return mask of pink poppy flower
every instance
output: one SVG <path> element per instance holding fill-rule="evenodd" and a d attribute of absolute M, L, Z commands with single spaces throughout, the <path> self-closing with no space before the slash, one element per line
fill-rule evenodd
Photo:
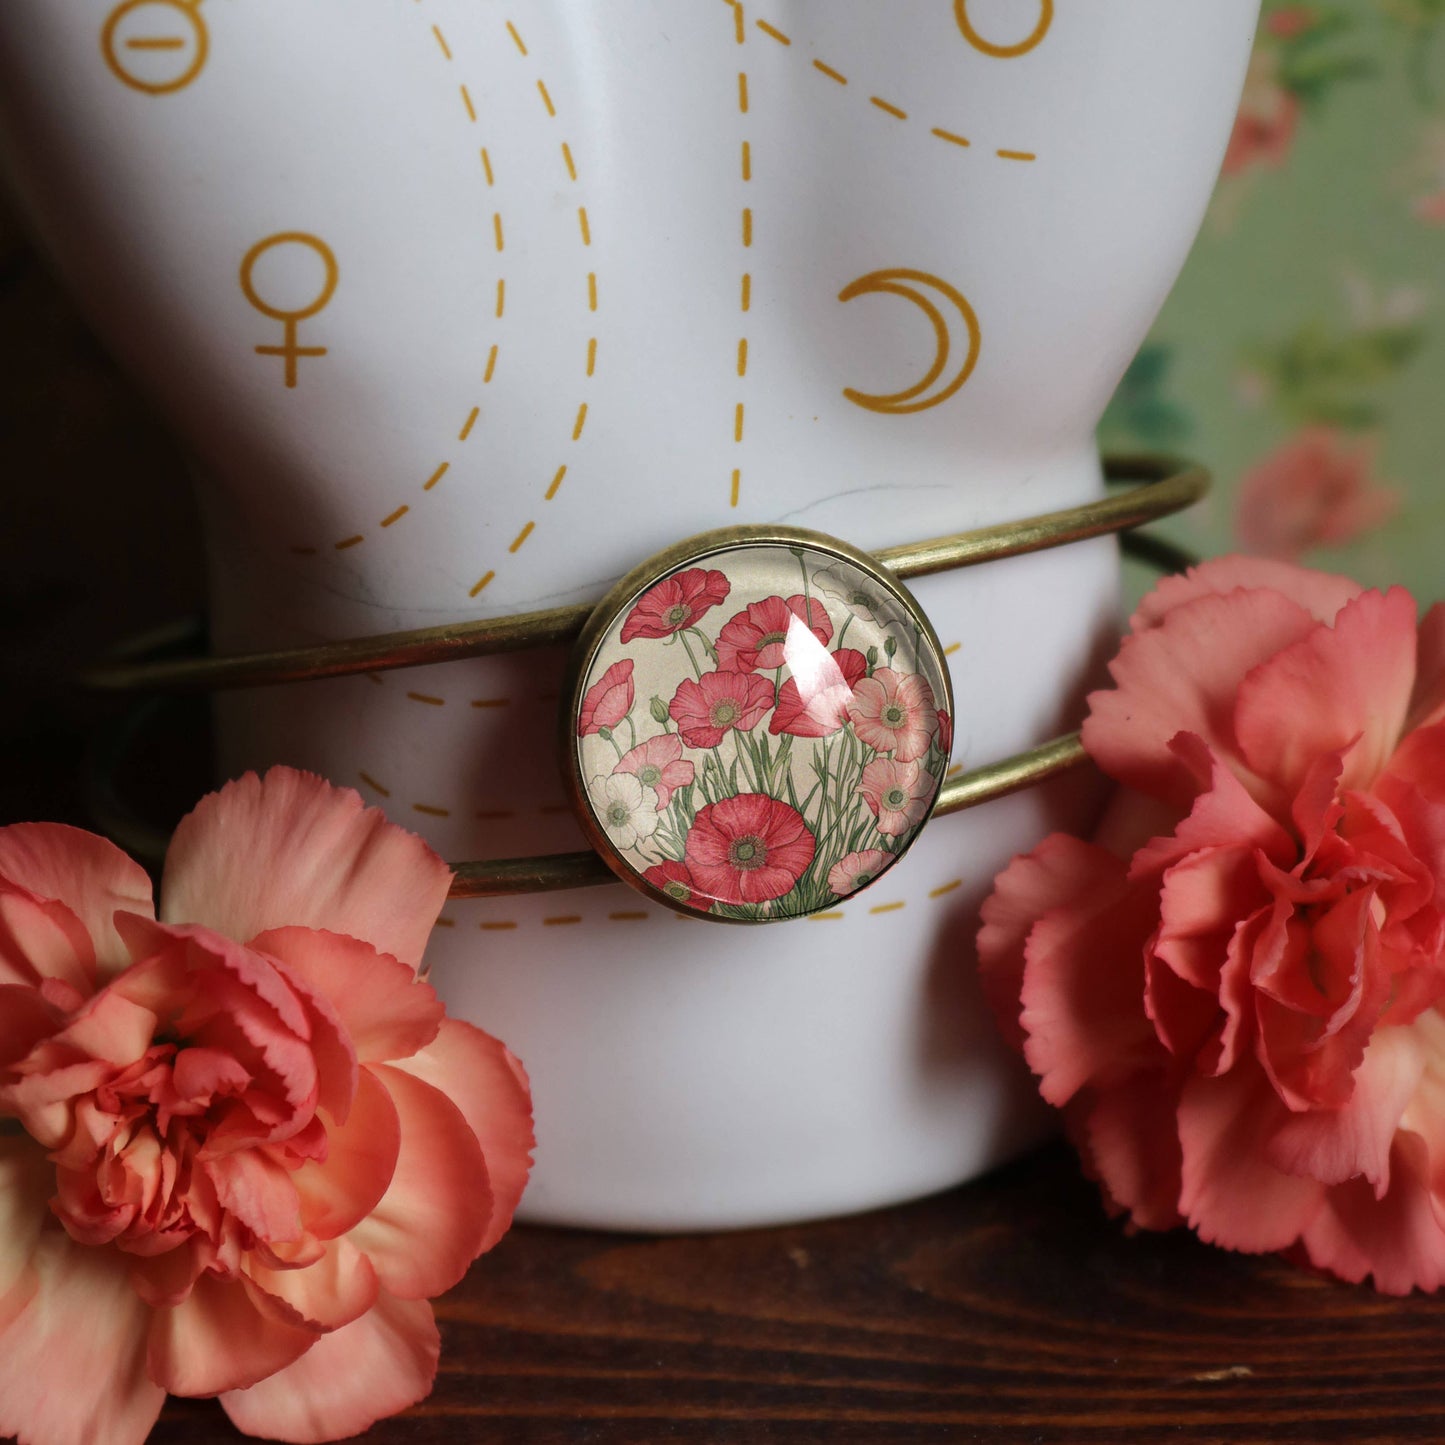
<path fill-rule="evenodd" d="M 709 901 L 695 896 L 692 875 L 685 864 L 670 859 L 645 870 L 642 876 L 646 881 L 678 902 L 706 911 L 711 907 Z"/>
<path fill-rule="evenodd" d="M 1398 496 L 1373 481 L 1374 445 L 1367 440 L 1352 440 L 1329 427 L 1309 427 L 1260 462 L 1243 477 L 1238 494 L 1236 533 L 1242 545 L 1257 554 L 1293 561 L 1313 547 L 1348 543 L 1383 524 L 1397 511 Z"/>
<path fill-rule="evenodd" d="M 716 641 L 719 670 L 730 672 L 772 671 L 785 665 L 790 631 L 800 624 L 806 627 L 820 643 L 826 646 L 833 634 L 832 624 L 822 603 L 816 598 L 807 599 L 799 594 L 786 599 L 774 595 L 750 605 L 724 625 Z"/>
<path fill-rule="evenodd" d="M 440 1342 L 428 1298 L 448 1289 L 506 1231 L 527 1176 L 532 1138 L 527 1080 L 501 1043 L 452 1018 L 415 971 L 451 873 L 422 842 L 319 778 L 279 767 L 260 780 L 253 773 L 203 800 L 177 831 L 166 861 L 160 922 L 145 872 L 108 842 L 76 829 L 39 823 L 0 828 L 0 1433 L 47 1445 L 140 1445 L 167 1395 L 215 1396 L 241 1430 L 296 1442 L 346 1437 L 426 1396 L 434 1379 Z"/>
<path fill-rule="evenodd" d="M 828 875 L 828 885 L 832 892 L 840 897 L 846 897 L 865 888 L 892 863 L 892 855 L 880 849 L 869 849 L 848 854 L 830 869 Z"/>
<path fill-rule="evenodd" d="M 848 713 L 858 737 L 879 752 L 891 752 L 897 761 L 908 762 L 923 757 L 927 753 L 938 725 L 938 715 L 932 690 L 927 681 L 918 674 L 900 674 L 887 667 L 878 667 L 871 678 L 861 679 L 856 685 Z"/>
<path fill-rule="evenodd" d="M 918 826 L 927 814 L 937 786 L 934 777 L 922 769 L 916 761 L 900 761 L 884 757 L 875 759 L 865 767 L 859 789 L 877 821 L 878 831 L 887 836 L 899 836 Z"/>
<path fill-rule="evenodd" d="M 813 859 L 816 843 L 801 814 L 788 805 L 761 794 L 741 794 L 700 809 L 685 843 L 685 860 L 697 892 L 710 899 L 727 904 L 757 903 L 780 897 L 790 892 Z"/>
<path fill-rule="evenodd" d="M 1437 1082 L 1445 1069 L 1445 963 L 1445 610 L 1434 608 L 1420 625 L 1408 592 L 1364 592 L 1349 580 L 1266 560 L 1228 557 L 1162 583 L 1143 601 L 1112 670 L 1114 689 L 1093 694 L 1083 740 L 1094 761 L 1123 786 L 1093 843 L 1055 834 L 999 876 L 978 939 L 985 980 L 1001 1021 L 1059 1107 L 1111 1206 L 1147 1229 L 1187 1224 L 1207 1241 L 1252 1253 L 1300 1246 L 1317 1266 L 1393 1294 L 1445 1282 L 1445 1119 Z"/>
<path fill-rule="evenodd" d="M 1280 169 L 1288 159 L 1297 131 L 1302 108 L 1300 98 L 1279 81 L 1279 50 L 1269 44 L 1256 49 L 1250 63 L 1241 102 L 1222 168 L 1225 175 L 1237 174 L 1256 168 Z"/>
<path fill-rule="evenodd" d="M 679 728 L 683 741 L 690 747 L 716 747 L 729 730 L 751 731 L 773 706 L 774 688 L 767 679 L 752 674 L 714 671 L 704 674 L 700 680 L 686 679 L 680 683 L 669 707 L 669 715 Z"/>
<path fill-rule="evenodd" d="M 629 657 L 612 664 L 598 681 L 585 694 L 581 705 L 578 726 L 578 736 L 586 736 L 607 729 L 616 728 L 632 709 L 635 697 L 633 676 L 634 662 Z"/>
<path fill-rule="evenodd" d="M 848 720 L 848 710 L 857 682 L 866 676 L 867 664 L 864 654 L 849 647 L 830 654 L 822 649 L 818 667 L 806 672 L 801 668 L 797 674 L 785 679 L 779 692 L 775 713 L 768 726 L 771 734 L 816 738 L 828 736 L 838 731 Z"/>
<path fill-rule="evenodd" d="M 953 727 L 951 718 L 947 710 L 939 709 L 937 714 L 938 723 L 937 746 L 945 758 L 951 757 L 953 744 Z"/>
<path fill-rule="evenodd" d="M 682 759 L 683 744 L 679 735 L 668 733 L 647 740 L 627 752 L 614 768 L 613 773 L 633 773 L 642 785 L 656 791 L 658 811 L 667 808 L 674 790 L 693 784 L 695 776 L 695 767 L 692 761 Z"/>
<path fill-rule="evenodd" d="M 695 624 L 706 612 L 726 599 L 731 589 L 727 577 L 721 571 L 690 568 L 660 581 L 640 597 L 624 623 L 620 639 L 624 644 L 638 637 L 653 639 L 667 637 Z"/>

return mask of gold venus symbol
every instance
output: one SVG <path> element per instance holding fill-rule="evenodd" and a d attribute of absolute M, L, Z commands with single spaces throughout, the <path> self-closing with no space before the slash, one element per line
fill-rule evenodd
<path fill-rule="evenodd" d="M 204 67 L 209 49 L 208 31 L 199 12 L 200 0 L 125 0 L 110 13 L 101 32 L 101 54 L 111 72 L 126 85 L 147 94 L 158 95 L 179 91 L 191 83 Z"/>
<path fill-rule="evenodd" d="M 241 261 L 240 284 L 247 301 L 261 313 L 284 323 L 284 342 L 279 345 L 257 345 L 254 349 L 258 355 L 283 357 L 285 364 L 285 386 L 293 389 L 297 384 L 297 360 L 302 357 L 320 357 L 327 354 L 328 348 L 319 346 L 301 347 L 297 341 L 298 323 L 319 313 L 329 302 L 337 286 L 338 268 L 333 252 L 321 239 L 308 233 L 293 231 L 274 234 L 254 244 Z M 320 258 L 324 268 L 324 280 L 319 292 L 309 305 L 288 310 L 271 305 L 260 297 L 253 284 L 253 270 L 259 259 L 271 249 L 283 246 L 298 246 L 310 249 Z"/>

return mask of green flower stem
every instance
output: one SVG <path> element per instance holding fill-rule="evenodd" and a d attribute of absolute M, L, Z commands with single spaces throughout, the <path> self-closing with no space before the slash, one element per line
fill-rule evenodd
<path fill-rule="evenodd" d="M 685 632 L 675 634 L 681 641 L 683 646 L 686 651 L 698 681 L 702 678 L 703 672 Z"/>
<path fill-rule="evenodd" d="M 844 622 L 835 640 L 834 646 L 835 650 L 841 649 L 848 629 L 854 619 L 854 615 L 850 609 L 846 614 Z"/>

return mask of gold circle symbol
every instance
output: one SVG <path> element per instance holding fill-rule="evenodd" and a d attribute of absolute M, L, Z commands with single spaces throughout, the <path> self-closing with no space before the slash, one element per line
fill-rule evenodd
<path fill-rule="evenodd" d="M 315 315 L 327 305 L 336 288 L 339 271 L 333 252 L 320 238 L 305 232 L 291 231 L 274 234 L 259 241 L 248 250 L 240 265 L 240 283 L 243 293 L 250 304 L 265 315 L 281 321 L 295 323 Z M 257 261 L 267 252 L 281 245 L 300 245 L 309 248 L 321 258 L 325 271 L 325 276 L 321 289 L 315 299 L 305 307 L 288 310 L 278 308 L 264 301 L 255 289 L 252 274 Z"/>
<path fill-rule="evenodd" d="M 936 348 L 934 360 L 922 379 L 912 386 L 893 394 L 872 394 L 845 387 L 844 397 L 865 409 L 888 414 L 905 414 L 929 409 L 949 399 L 967 382 L 977 363 L 981 348 L 981 331 L 975 311 L 961 292 L 938 276 L 915 269 L 897 268 L 872 272 L 852 282 L 839 293 L 839 300 L 846 303 L 862 295 L 883 293 L 904 297 L 920 309 L 934 328 Z M 948 304 L 957 315 L 968 338 L 965 356 L 939 390 L 933 389 L 944 375 L 954 350 L 953 339 L 940 299 Z"/>
<path fill-rule="evenodd" d="M 101 52 L 106 65 L 117 78 L 131 88 L 152 95 L 173 93 L 189 85 L 204 68 L 209 48 L 208 31 L 198 11 L 199 0 L 125 0 L 109 14 L 101 33 Z"/>
<path fill-rule="evenodd" d="M 1034 30 L 1022 40 L 1012 45 L 1000 44 L 986 39 L 975 27 L 968 13 L 968 0 L 955 0 L 954 6 L 955 14 L 960 30 L 971 45 L 985 55 L 997 58 L 1017 58 L 1034 50 L 1044 39 L 1050 30 L 1054 16 L 1054 0 L 1041 0 L 1039 20 Z"/>

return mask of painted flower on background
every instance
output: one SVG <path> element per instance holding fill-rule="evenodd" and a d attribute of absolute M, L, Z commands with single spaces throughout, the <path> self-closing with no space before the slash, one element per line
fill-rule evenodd
<path fill-rule="evenodd" d="M 879 873 L 885 870 L 892 862 L 892 855 L 880 849 L 869 849 L 848 854 L 830 869 L 828 875 L 828 887 L 840 897 L 846 897 L 867 887 Z"/>
<path fill-rule="evenodd" d="M 900 674 L 887 667 L 878 667 L 871 677 L 861 679 L 856 685 L 848 713 L 859 738 L 877 751 L 892 753 L 898 762 L 911 762 L 927 753 L 938 725 L 938 719 L 933 692 L 925 678 L 917 674 Z"/>
<path fill-rule="evenodd" d="M 634 773 L 618 771 L 608 776 L 598 776 L 592 780 L 589 790 L 596 813 L 614 844 L 621 849 L 632 849 L 655 832 L 658 826 L 658 797 L 653 788 L 644 785 Z"/>
<path fill-rule="evenodd" d="M 709 901 L 695 897 L 693 878 L 686 864 L 671 860 L 667 860 L 645 870 L 642 875 L 645 881 L 678 902 L 705 911 L 710 907 Z"/>
<path fill-rule="evenodd" d="M 679 685 L 669 707 L 669 716 L 678 727 L 683 741 L 690 747 L 717 747 L 730 730 L 749 731 L 759 723 L 774 703 L 774 687 L 767 679 L 750 673 L 716 671 L 704 674 L 700 679 L 684 679 Z"/>
<path fill-rule="evenodd" d="M 1418 621 L 1408 592 L 1365 592 L 1348 580 L 1273 561 L 1223 557 L 1161 584 L 1143 601 L 1111 670 L 1115 688 L 1093 694 L 1083 736 L 1088 753 L 1121 787 L 1093 843 L 1056 834 L 1002 872 L 984 909 L 979 948 L 986 985 L 1004 1028 L 1032 1065 L 1113 1207 L 1147 1229 L 1187 1224 L 1207 1241 L 1252 1253 L 1301 1246 L 1315 1265 L 1394 1294 L 1445 1283 L 1445 964 L 1445 607 Z"/>
<path fill-rule="evenodd" d="M 652 639 L 667 637 L 695 624 L 713 607 L 724 601 L 729 594 L 730 584 L 723 572 L 693 567 L 666 578 L 641 596 L 624 622 L 620 641 L 627 643 L 638 637 Z"/>
<path fill-rule="evenodd" d="M 446 1013 L 415 970 L 452 875 L 422 842 L 319 778 L 282 768 L 243 778 L 203 800 L 177 830 L 166 861 L 159 922 L 145 873 L 110 843 L 77 829 L 35 823 L 0 830 L 0 1431 L 40 1445 L 140 1445 L 167 1395 L 216 1396 L 241 1430 L 287 1441 L 349 1437 L 430 1392 L 440 1346 L 429 1298 L 449 1288 L 506 1230 L 528 1174 L 532 1138 L 527 1083 L 518 1063 L 498 1041 Z"/>
<path fill-rule="evenodd" d="M 1251 56 L 1241 103 L 1222 167 L 1224 175 L 1236 175 L 1255 168 L 1279 169 L 1287 162 L 1298 127 L 1302 108 L 1300 98 L 1280 82 L 1280 51 L 1275 47 L 1263 42 Z"/>
<path fill-rule="evenodd" d="M 1398 508 L 1398 496 L 1374 480 L 1375 444 L 1368 438 L 1350 437 L 1332 428 L 1311 426 L 1257 464 L 1242 478 L 1237 499 L 1236 534 L 1243 547 L 1259 555 L 1293 561 L 1315 547 L 1350 543 L 1387 522 Z"/>
<path fill-rule="evenodd" d="M 579 710 L 578 736 L 586 736 L 600 731 L 617 727 L 632 709 L 634 702 L 634 662 L 629 657 L 612 664 L 594 686 L 586 692 Z"/>
<path fill-rule="evenodd" d="M 938 723 L 937 746 L 945 758 L 951 757 L 953 744 L 953 727 L 952 720 L 948 712 L 940 708 L 937 713 Z"/>
<path fill-rule="evenodd" d="M 785 679 L 779 691 L 775 713 L 769 724 L 770 734 L 809 738 L 829 737 L 849 721 L 849 708 L 856 685 L 867 674 L 867 659 L 862 653 L 850 648 L 844 648 L 830 654 L 822 653 L 818 666 L 806 679 L 806 696 L 798 673 Z"/>
<path fill-rule="evenodd" d="M 645 741 L 627 752 L 618 763 L 613 772 L 634 774 L 644 787 L 652 789 L 656 793 L 658 810 L 666 808 L 675 789 L 691 785 L 695 778 L 695 764 L 682 758 L 683 746 L 681 738 L 677 734 L 664 733 Z"/>
<path fill-rule="evenodd" d="M 837 565 L 817 571 L 813 577 L 814 584 L 821 593 L 842 603 L 858 619 L 887 625 L 896 619 L 898 609 L 891 597 L 881 589 L 859 580 L 856 568 Z"/>
<path fill-rule="evenodd" d="M 791 806 L 760 793 L 742 793 L 701 808 L 686 839 L 685 857 L 696 891 L 708 898 L 731 905 L 765 902 L 789 893 L 813 860 L 816 843 L 802 816 Z"/>
<path fill-rule="evenodd" d="M 716 645 L 719 669 L 726 672 L 770 671 L 783 667 L 788 660 L 785 646 L 791 629 L 801 621 L 825 647 L 832 637 L 833 628 L 825 607 L 815 598 L 806 598 L 801 593 L 785 600 L 775 595 L 753 603 L 726 623 L 720 631 Z"/>
<path fill-rule="evenodd" d="M 887 758 L 875 758 L 863 771 L 860 790 L 869 808 L 875 816 L 878 831 L 886 836 L 900 836 L 917 826 L 926 816 L 937 786 L 935 779 L 914 761 L 901 762 Z"/>

